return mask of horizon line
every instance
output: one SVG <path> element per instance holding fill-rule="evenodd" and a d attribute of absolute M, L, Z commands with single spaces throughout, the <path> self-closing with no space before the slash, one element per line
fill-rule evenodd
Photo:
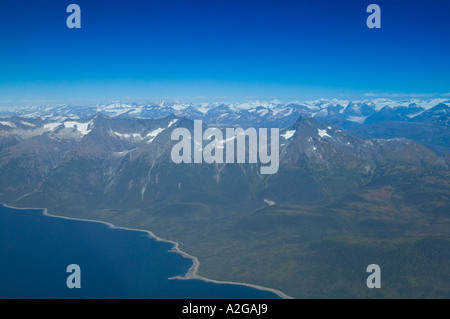
<path fill-rule="evenodd" d="M 0 108 L 10 109 L 15 108 L 44 107 L 81 106 L 86 107 L 90 106 L 103 105 L 118 103 L 128 105 L 144 105 L 148 104 L 152 105 L 165 103 L 169 104 L 173 104 L 177 103 L 199 105 L 204 104 L 217 104 L 217 103 L 238 105 L 248 103 L 276 103 L 281 104 L 300 103 L 304 103 L 320 101 L 336 101 L 355 102 L 372 101 L 384 99 L 393 101 L 412 100 L 424 101 L 438 99 L 450 99 L 450 93 L 438 94 L 378 94 L 366 93 L 360 97 L 323 97 L 303 99 L 299 98 L 281 98 L 277 97 L 269 98 L 250 97 L 241 99 L 230 97 L 215 98 L 197 97 L 177 98 L 173 97 L 148 99 L 146 98 L 132 98 L 128 97 L 107 99 L 79 99 L 79 102 L 73 101 L 67 101 L 63 102 L 56 99 L 44 99 L 28 100 L 30 99 L 16 101 L 10 100 L 0 100 Z M 4 105 L 2 104 L 11 104 L 12 105 Z"/>

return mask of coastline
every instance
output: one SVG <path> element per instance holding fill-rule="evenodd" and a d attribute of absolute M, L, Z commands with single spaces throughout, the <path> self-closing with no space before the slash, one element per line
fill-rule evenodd
<path fill-rule="evenodd" d="M 141 229 L 117 226 L 109 222 L 103 221 L 80 218 L 55 215 L 49 213 L 47 208 L 23 207 L 15 207 L 1 202 L 0 204 L 8 208 L 20 210 L 41 210 L 43 215 L 48 217 L 64 219 L 99 223 L 104 224 L 113 229 L 118 229 L 143 232 L 147 233 L 149 237 L 155 239 L 156 241 L 169 243 L 174 246 L 168 252 L 173 252 L 181 255 L 186 258 L 191 259 L 193 264 L 184 276 L 178 276 L 167 278 L 171 280 L 186 280 L 197 279 L 206 282 L 210 282 L 218 284 L 225 284 L 240 285 L 274 293 L 283 299 L 294 299 L 294 298 L 276 289 L 266 287 L 253 284 L 239 282 L 215 280 L 204 277 L 197 274 L 200 264 L 198 258 L 187 253 L 181 250 L 178 243 L 172 240 L 162 238 L 155 235 L 152 231 Z"/>

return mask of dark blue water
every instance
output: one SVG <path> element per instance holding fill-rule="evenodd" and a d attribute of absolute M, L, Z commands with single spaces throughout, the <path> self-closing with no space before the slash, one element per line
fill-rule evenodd
<path fill-rule="evenodd" d="M 184 275 L 192 265 L 191 260 L 169 251 L 173 245 L 160 242 L 148 237 L 146 233 L 135 231 L 112 229 L 104 224 L 63 219 L 44 216 L 40 210 L 15 210 L 0 205 L 0 298 L 165 298 L 279 298 L 275 294 L 248 287 L 236 285 L 210 283 L 199 280 L 168 280 L 173 276 Z M 81 269 L 81 288 L 69 289 L 65 283 L 70 274 L 65 271 L 69 264 L 78 264 Z"/>

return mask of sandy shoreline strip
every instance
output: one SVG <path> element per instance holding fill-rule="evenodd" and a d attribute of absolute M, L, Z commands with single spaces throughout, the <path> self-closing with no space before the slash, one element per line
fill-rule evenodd
<path fill-rule="evenodd" d="M 222 281 L 210 279 L 197 274 L 200 263 L 197 257 L 191 255 L 179 249 L 179 245 L 177 242 L 159 237 L 152 232 L 148 230 L 124 227 L 116 226 L 110 222 L 95 220 L 72 217 L 62 216 L 50 214 L 47 208 L 24 207 L 26 208 L 16 207 L 2 203 L 0 204 L 11 209 L 28 210 L 39 210 L 43 211 L 43 215 L 49 217 L 80 221 L 100 223 L 106 225 L 111 228 L 143 232 L 147 233 L 149 237 L 154 238 L 156 241 L 169 243 L 173 245 L 173 247 L 170 251 L 181 255 L 184 257 L 192 260 L 193 264 L 184 276 L 175 276 L 168 279 L 186 280 L 195 279 L 220 284 L 226 284 L 239 285 L 253 288 L 274 293 L 275 294 L 284 299 L 295 299 L 278 290 L 253 284 L 229 281 Z"/>

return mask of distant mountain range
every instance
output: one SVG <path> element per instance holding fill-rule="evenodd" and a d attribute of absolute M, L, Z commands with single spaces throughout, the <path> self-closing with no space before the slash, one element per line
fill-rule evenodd
<path fill-rule="evenodd" d="M 343 119 L 353 122 L 370 124 L 382 120 L 409 120 L 440 104 L 450 107 L 450 99 L 440 98 L 425 100 L 414 99 L 404 100 L 395 100 L 381 98 L 370 100 L 356 101 L 332 99 L 322 99 L 311 101 L 296 101 L 285 103 L 275 100 L 269 102 L 265 101 L 254 101 L 242 103 L 231 103 L 221 102 L 196 104 L 183 102 L 160 102 L 139 104 L 116 101 L 108 104 L 98 104 L 86 106 L 72 105 L 48 106 L 6 107 L 0 108 L 0 116 L 19 116 L 49 118 L 62 120 L 67 119 L 76 119 L 90 117 L 100 112 L 111 117 L 161 118 L 171 114 L 192 119 L 202 119 L 217 124 L 224 122 L 228 125 L 231 123 L 249 125 L 244 120 L 247 116 L 251 115 L 265 121 L 278 121 L 284 118 L 296 118 L 300 115 L 308 117 L 314 117 L 325 118 L 329 116 L 338 115 Z M 284 123 L 279 121 L 278 126 Z M 236 120 L 243 117 L 241 121 Z"/>
<path fill-rule="evenodd" d="M 427 101 L 403 101 L 379 100 L 355 102 L 331 100 L 283 104 L 277 101 L 240 104 L 205 104 L 165 103 L 144 105 L 117 103 L 84 107 L 68 106 L 5 110 L 0 121 L 0 200 L 16 206 L 47 207 L 57 214 L 105 220 L 124 226 L 149 229 L 161 236 L 181 242 L 184 249 L 199 258 L 202 264 L 201 273 L 212 278 L 255 283 L 276 288 L 296 297 L 374 297 L 449 296 L 449 246 L 450 188 L 449 101 L 440 99 Z M 169 136 L 176 127 L 193 130 L 193 119 L 202 119 L 204 126 L 231 127 L 280 127 L 280 169 L 275 175 L 260 175 L 259 164 L 174 164 L 169 157 L 174 143 Z M 365 266 L 378 262 L 382 269 L 388 269 L 392 282 L 376 293 L 365 288 Z M 402 265 L 412 257 L 412 267 Z"/>
<path fill-rule="evenodd" d="M 441 154 L 446 154 L 450 152 L 450 140 L 448 126 L 448 117 L 450 110 L 450 99 L 438 98 L 440 99 L 420 100 L 416 99 L 404 100 L 377 99 L 358 101 L 320 99 L 313 101 L 283 103 L 277 100 L 269 102 L 256 101 L 244 103 L 208 103 L 198 104 L 178 102 L 163 102 L 139 104 L 118 102 L 85 106 L 69 105 L 49 107 L 6 108 L 0 109 L 0 116 L 11 118 L 13 122 L 0 118 L 0 130 L 10 130 L 14 128 L 11 124 L 18 128 L 25 128 L 27 122 L 19 119 L 14 122 L 14 117 L 41 118 L 44 123 L 72 120 L 87 119 L 99 113 L 112 117 L 129 117 L 147 119 L 155 119 L 165 117 L 171 114 L 193 120 L 200 119 L 208 124 L 223 127 L 273 127 L 284 128 L 293 124 L 300 116 L 315 119 L 322 123 L 328 123 L 337 125 L 362 138 L 393 138 L 402 137 L 421 142 Z"/>

